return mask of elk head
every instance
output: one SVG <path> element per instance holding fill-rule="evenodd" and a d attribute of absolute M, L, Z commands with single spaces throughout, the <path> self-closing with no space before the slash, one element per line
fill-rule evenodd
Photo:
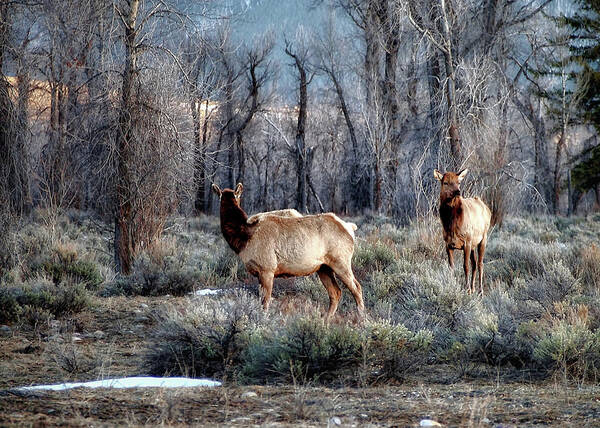
<path fill-rule="evenodd" d="M 240 205 L 240 200 L 243 189 L 243 185 L 239 182 L 234 190 L 228 189 L 221 190 L 217 184 L 212 184 L 212 191 L 220 197 L 220 216 L 221 230 L 225 239 L 231 248 L 238 254 L 244 249 L 251 236 L 247 222 L 248 217 Z"/>
<path fill-rule="evenodd" d="M 241 195 L 243 191 L 243 187 L 242 183 L 238 183 L 235 190 L 227 189 L 221 190 L 217 184 L 213 183 L 212 188 L 213 192 L 220 198 L 218 199 L 222 200 L 224 196 L 228 201 L 232 201 L 236 206 L 240 207 L 240 201 Z"/>
<path fill-rule="evenodd" d="M 448 200 L 460 195 L 460 184 L 466 175 L 469 169 L 464 169 L 457 174 L 453 172 L 447 172 L 444 174 L 440 173 L 436 168 L 434 171 L 434 176 L 437 180 L 441 182 L 440 199 L 442 201 Z"/>

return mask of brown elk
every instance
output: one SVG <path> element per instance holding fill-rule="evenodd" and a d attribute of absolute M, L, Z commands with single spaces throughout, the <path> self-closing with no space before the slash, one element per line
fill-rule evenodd
<path fill-rule="evenodd" d="M 491 219 L 491 211 L 480 198 L 462 198 L 460 190 L 460 184 L 469 170 L 465 169 L 457 174 L 453 172 L 440 173 L 438 170 L 434 170 L 434 177 L 441 182 L 439 215 L 443 226 L 443 237 L 446 244 L 446 249 L 450 268 L 454 267 L 453 251 L 462 249 L 464 253 L 464 269 L 466 281 L 466 286 L 470 293 L 475 291 L 474 281 L 475 277 L 475 269 L 479 269 L 479 284 L 483 295 L 483 273 L 484 265 L 483 261 Z M 469 284 L 469 258 L 472 264 L 471 279 Z M 475 247 L 477 247 L 478 257 L 475 257 Z"/>
<path fill-rule="evenodd" d="M 329 296 L 329 307 L 325 318 L 330 319 L 336 311 L 342 292 L 336 281 L 334 274 L 345 284 L 354 297 L 360 317 L 364 318 L 364 306 L 361 286 L 354 276 L 351 265 L 354 248 L 354 231 L 357 225 L 345 222 L 332 213 L 301 216 L 296 210 L 285 210 L 277 216 L 277 212 L 263 213 L 249 223 L 247 215 L 241 207 L 240 202 L 243 186 L 239 183 L 235 190 L 227 189 L 222 190 L 214 183 L 212 189 L 220 197 L 220 214 L 221 230 L 227 243 L 238 254 L 249 273 L 259 278 L 263 308 L 267 312 L 270 302 L 274 277 L 306 276 L 316 272 L 326 289 Z"/>

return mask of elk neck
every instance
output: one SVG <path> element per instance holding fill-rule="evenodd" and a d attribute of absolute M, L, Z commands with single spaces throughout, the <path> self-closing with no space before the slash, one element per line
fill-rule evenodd
<path fill-rule="evenodd" d="M 222 233 L 226 241 L 234 252 L 238 254 L 244 249 L 251 236 L 251 228 L 247 224 L 247 215 L 242 208 L 237 205 L 233 200 L 222 198 L 220 208 L 220 220 Z"/>
<path fill-rule="evenodd" d="M 462 216 L 462 197 L 458 194 L 449 196 L 451 195 L 445 197 L 441 196 L 440 199 L 440 203 L 439 212 L 441 221 L 446 232 L 451 232 L 453 228 L 453 224 Z"/>

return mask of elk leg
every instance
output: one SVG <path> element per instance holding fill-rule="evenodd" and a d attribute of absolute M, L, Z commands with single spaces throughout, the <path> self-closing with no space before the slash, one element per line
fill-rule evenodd
<path fill-rule="evenodd" d="M 355 300 L 360 318 L 364 320 L 364 304 L 362 294 L 362 288 L 359 282 L 355 278 L 353 273 L 350 267 L 343 266 L 339 266 L 332 267 L 335 273 L 344 284 L 349 290 L 352 294 Z"/>
<path fill-rule="evenodd" d="M 357 309 L 359 313 L 360 318 L 364 320 L 365 316 L 365 312 L 363 299 L 362 294 L 362 288 L 361 284 L 357 281 L 353 274 L 352 273 L 353 279 L 354 289 L 356 292 L 356 294 L 353 293 L 357 306 Z"/>
<path fill-rule="evenodd" d="M 261 287 L 260 294 L 263 307 L 264 311 L 267 313 L 271 297 L 274 276 L 273 272 L 262 272 L 258 274 Z"/>
<path fill-rule="evenodd" d="M 336 311 L 341 297 L 342 292 L 336 281 L 331 268 L 325 265 L 323 265 L 317 272 L 318 276 L 325 287 L 329 296 L 330 303 L 329 304 L 329 308 L 325 318 L 328 322 Z"/>
<path fill-rule="evenodd" d="M 447 247 L 447 252 L 448 260 L 451 270 L 453 270 L 454 266 L 454 256 L 453 249 Z"/>
<path fill-rule="evenodd" d="M 466 287 L 468 290 L 470 295 L 471 291 L 469 284 L 469 262 L 471 250 L 471 248 L 470 244 L 465 243 L 463 248 L 464 254 L 464 261 L 463 265 L 465 276 L 465 281 Z"/>
<path fill-rule="evenodd" d="M 479 283 L 481 291 L 482 296 L 483 294 L 483 276 L 484 264 L 483 260 L 487 242 L 487 237 L 483 237 L 485 238 L 478 244 L 478 255 Z"/>
<path fill-rule="evenodd" d="M 475 249 L 473 248 L 470 253 L 471 263 L 472 264 L 471 269 L 470 288 L 474 294 L 475 291 L 475 287 L 474 283 L 475 279 L 475 272 L 477 268 L 477 263 L 475 253 Z"/>

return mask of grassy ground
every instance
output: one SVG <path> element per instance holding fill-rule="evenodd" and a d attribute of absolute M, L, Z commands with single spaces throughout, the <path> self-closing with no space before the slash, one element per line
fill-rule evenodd
<path fill-rule="evenodd" d="M 111 268 L 110 229 L 80 213 L 63 214 L 51 222 L 40 212 L 9 237 L 13 250 L 10 269 L 3 274 L 0 292 L 4 328 L 0 333 L 0 425 L 24 426 L 41 424 L 60 425 L 190 424 L 233 425 L 261 424 L 323 426 L 339 417 L 342 425 L 415 426 L 426 416 L 453 426 L 594 425 L 600 423 L 597 376 L 600 365 L 600 249 L 600 218 L 513 218 L 490 236 L 484 297 L 465 295 L 461 270 L 450 272 L 445 263 L 439 227 L 434 219 L 399 228 L 382 218 L 360 218 L 354 268 L 363 288 L 370 319 L 361 325 L 354 316 L 355 306 L 346 290 L 337 317 L 328 328 L 318 318 L 327 307 L 326 293 L 316 278 L 278 280 L 274 290 L 275 301 L 267 317 L 259 310 L 255 278 L 250 278 L 224 244 L 215 219 L 173 220 L 159 245 L 139 258 L 130 278 L 117 278 Z M 149 374 L 209 376 L 225 380 L 224 388 L 192 390 L 85 391 L 21 394 L 11 389 L 23 385 Z M 189 297 L 188 292 L 204 288 L 225 289 L 221 296 Z M 248 391 L 256 392 L 257 397 L 241 398 Z"/>
<path fill-rule="evenodd" d="M 169 425 L 198 424 L 247 426 L 252 424 L 323 426 L 333 417 L 339 417 L 344 426 L 416 426 L 421 419 L 428 417 L 451 426 L 496 426 L 569 425 L 594 426 L 600 418 L 599 387 L 592 384 L 578 386 L 566 385 L 558 380 L 535 381 L 491 379 L 465 379 L 450 383 L 440 383 L 440 379 L 447 378 L 448 367 L 439 366 L 416 372 L 402 384 L 394 383 L 361 387 L 331 387 L 312 385 L 228 385 L 224 388 L 163 390 L 73 390 L 66 392 L 39 392 L 28 394 L 8 393 L 7 388 L 23 385 L 138 374 L 147 331 L 153 327 L 153 320 L 139 320 L 173 298 L 155 297 L 105 298 L 89 313 L 81 314 L 73 319 L 73 328 L 84 340 L 75 344 L 80 360 L 96 362 L 90 370 L 72 374 L 65 371 L 50 345 L 55 339 L 17 331 L 12 337 L 0 339 L 0 370 L 2 374 L 0 398 L 0 426 L 62 425 L 76 426 L 164 424 Z M 256 392 L 256 397 L 242 398 L 242 394 L 249 391 Z M 101 338 L 92 337 L 99 329 L 107 334 Z"/>

